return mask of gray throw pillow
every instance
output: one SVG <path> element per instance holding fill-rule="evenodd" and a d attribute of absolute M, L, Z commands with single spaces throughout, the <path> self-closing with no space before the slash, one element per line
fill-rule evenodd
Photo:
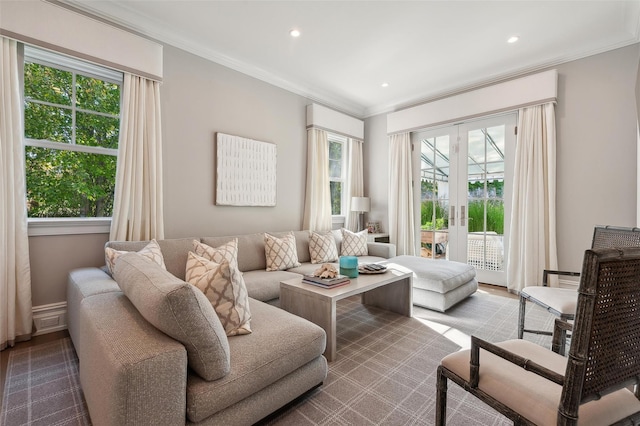
<path fill-rule="evenodd" d="M 205 380 L 215 380 L 227 375 L 230 370 L 230 352 L 226 333 L 213 307 L 204 294 L 196 287 L 177 278 L 153 262 L 134 252 L 120 255 L 114 267 L 114 278 L 124 293 L 145 319 L 161 331 L 182 343 L 186 347 L 189 366 Z"/>

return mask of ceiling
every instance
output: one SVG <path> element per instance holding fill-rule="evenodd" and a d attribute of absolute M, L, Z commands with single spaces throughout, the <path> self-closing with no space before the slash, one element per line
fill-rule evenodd
<path fill-rule="evenodd" d="M 539 1 L 303 1 L 77 0 L 60 0 L 65 3 L 160 41 L 180 48 L 360 118 L 394 110 L 456 92 L 635 43 L 640 42 L 640 1 Z M 300 29 L 302 35 L 295 39 L 288 34 L 292 28 Z M 510 44 L 506 40 L 513 35 L 520 37 L 518 42 Z"/>

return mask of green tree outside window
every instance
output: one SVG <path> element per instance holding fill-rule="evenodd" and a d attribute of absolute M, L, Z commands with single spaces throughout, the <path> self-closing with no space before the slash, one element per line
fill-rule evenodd
<path fill-rule="evenodd" d="M 27 194 L 28 217 L 108 217 L 112 216 L 120 117 L 120 84 L 26 60 L 24 69 L 25 151 Z"/>

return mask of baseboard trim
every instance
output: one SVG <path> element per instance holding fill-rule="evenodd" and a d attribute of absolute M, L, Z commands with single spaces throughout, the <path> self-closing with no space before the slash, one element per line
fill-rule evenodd
<path fill-rule="evenodd" d="M 32 307 L 33 321 L 35 330 L 32 335 L 35 336 L 50 333 L 67 329 L 67 302 L 60 302 L 58 303 L 36 306 Z"/>

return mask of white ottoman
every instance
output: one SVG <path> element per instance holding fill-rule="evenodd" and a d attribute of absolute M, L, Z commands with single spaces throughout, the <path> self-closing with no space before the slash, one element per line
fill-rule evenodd
<path fill-rule="evenodd" d="M 468 264 L 444 260 L 436 260 L 413 256 L 401 255 L 389 259 L 384 263 L 391 266 L 413 272 L 413 304 L 437 311 L 443 312 L 470 295 L 477 290 L 476 270 Z"/>

